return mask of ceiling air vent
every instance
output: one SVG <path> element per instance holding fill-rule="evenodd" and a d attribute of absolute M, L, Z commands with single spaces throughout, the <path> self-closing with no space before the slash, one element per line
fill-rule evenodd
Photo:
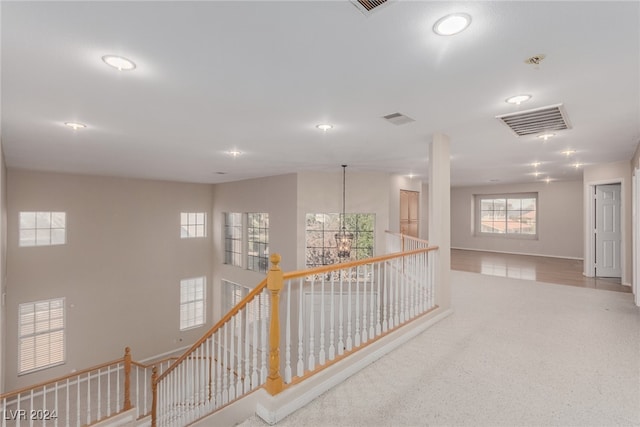
<path fill-rule="evenodd" d="M 401 125 L 409 123 L 415 121 L 415 120 L 405 115 L 396 112 L 382 117 L 383 118 L 389 122 L 395 125 Z"/>
<path fill-rule="evenodd" d="M 370 14 L 376 9 L 385 4 L 389 0 L 352 0 L 351 3 L 355 5 L 357 9 L 361 11 L 363 14 L 368 16 Z"/>
<path fill-rule="evenodd" d="M 559 104 L 540 108 L 497 116 L 495 117 L 506 125 L 518 136 L 523 136 L 535 134 L 548 131 L 570 129 L 571 126 L 568 120 L 562 104 Z"/>

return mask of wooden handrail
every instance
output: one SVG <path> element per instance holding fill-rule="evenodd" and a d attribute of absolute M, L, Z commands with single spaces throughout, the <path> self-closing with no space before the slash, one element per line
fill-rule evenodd
<path fill-rule="evenodd" d="M 170 373 L 183 361 L 228 321 L 266 288 L 267 279 L 265 278 L 244 298 L 211 328 L 169 367 L 160 375 L 157 377 L 156 381 L 159 382 L 163 380 Z"/>
<path fill-rule="evenodd" d="M 362 265 L 385 261 L 390 259 L 399 258 L 410 255 L 437 250 L 439 246 L 433 246 L 426 248 L 417 249 L 410 251 L 400 252 L 359 260 L 340 263 L 308 269 L 284 273 L 284 280 L 308 276 L 316 274 L 326 273 L 332 271 L 356 267 Z"/>

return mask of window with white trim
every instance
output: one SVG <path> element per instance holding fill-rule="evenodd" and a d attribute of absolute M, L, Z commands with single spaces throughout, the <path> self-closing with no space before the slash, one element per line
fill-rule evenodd
<path fill-rule="evenodd" d="M 243 238 L 242 215 L 241 213 L 224 213 L 224 244 L 225 252 L 224 263 L 235 266 L 242 267 L 242 244 Z"/>
<path fill-rule="evenodd" d="M 477 235 L 489 235 L 528 238 L 537 238 L 537 217 L 538 193 L 525 193 L 520 194 L 475 195 L 475 229 Z"/>
<path fill-rule="evenodd" d="M 341 230 L 340 213 L 307 213 L 306 218 L 306 228 L 305 232 L 306 248 L 306 264 L 308 268 L 339 263 L 335 235 Z M 344 226 L 346 231 L 355 234 L 352 246 L 350 259 L 355 260 L 373 257 L 374 247 L 375 223 L 375 214 L 367 213 L 346 213 L 344 219 Z"/>
<path fill-rule="evenodd" d="M 201 326 L 205 324 L 205 287 L 206 277 L 189 278 L 180 281 L 180 331 L 185 330 Z"/>
<path fill-rule="evenodd" d="M 18 364 L 18 373 L 23 374 L 65 363 L 65 297 L 42 301 L 19 304 L 19 316 L 18 333 L 19 337 Z"/>
<path fill-rule="evenodd" d="M 195 238 L 206 237 L 206 219 L 207 217 L 206 212 L 191 213 L 181 212 L 181 238 Z"/>
<path fill-rule="evenodd" d="M 268 268 L 269 248 L 269 218 L 268 213 L 247 213 L 247 269 L 260 272 L 266 272 Z"/>
<path fill-rule="evenodd" d="M 66 243 L 66 212 L 19 212 L 19 247 L 37 246 L 62 245 Z"/>

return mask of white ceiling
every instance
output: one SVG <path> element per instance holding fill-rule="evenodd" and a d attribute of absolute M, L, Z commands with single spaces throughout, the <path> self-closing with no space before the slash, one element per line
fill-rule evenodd
<path fill-rule="evenodd" d="M 439 2 L 398 0 L 366 16 L 347 1 L 117 2 L 1 2 L 2 142 L 8 167 L 211 183 L 310 170 L 338 171 L 344 162 L 353 170 L 371 170 L 414 175 L 426 180 L 428 143 L 435 131 L 451 136 L 452 185 L 535 181 L 533 162 L 541 162 L 539 179 L 581 180 L 582 170 L 571 165 L 577 162 L 587 165 L 630 159 L 640 139 L 640 2 L 628 2 Z M 517 137 L 494 117 L 500 114 L 563 103 L 572 127 L 546 142 L 534 137 Z M 435 20 L 452 11 L 471 14 L 472 25 L 458 36 L 440 37 L 431 30 Z M 133 72 L 119 72 L 100 61 L 105 54 L 123 55 L 138 64 Z M 416 120 L 398 127 L 380 118 L 397 111 Z M 533 94 L 532 100 L 517 107 L 503 102 L 507 97 L 523 93 Z M 524 63 L 526 58 L 540 53 L 547 56 L 538 68 Z M 85 123 L 88 128 L 74 131 L 63 125 L 66 120 Z M 334 128 L 326 133 L 314 128 L 318 123 L 332 123 Z M 244 154 L 234 159 L 226 151 L 240 150 Z M 561 153 L 569 148 L 577 151 L 570 157 Z"/>

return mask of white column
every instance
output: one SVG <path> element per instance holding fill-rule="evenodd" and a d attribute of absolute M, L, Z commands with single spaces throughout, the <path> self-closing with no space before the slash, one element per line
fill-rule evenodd
<path fill-rule="evenodd" d="M 451 304 L 450 279 L 450 251 L 451 247 L 450 204 L 450 144 L 449 137 L 440 133 L 435 133 L 429 147 L 429 202 L 428 206 L 429 240 L 430 245 L 435 245 L 439 247 L 438 264 L 435 268 L 435 303 L 442 308 L 450 308 Z"/>

